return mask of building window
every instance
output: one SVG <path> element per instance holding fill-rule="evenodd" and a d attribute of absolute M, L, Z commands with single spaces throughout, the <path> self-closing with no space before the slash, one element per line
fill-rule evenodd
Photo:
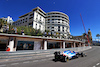
<path fill-rule="evenodd" d="M 49 15 L 48 18 L 50 17 Z"/>
<path fill-rule="evenodd" d="M 50 21 L 50 19 L 47 20 Z"/>
<path fill-rule="evenodd" d="M 58 23 L 60 23 L 59 21 Z"/>
<path fill-rule="evenodd" d="M 54 28 L 53 26 L 52 28 Z"/>
<path fill-rule="evenodd" d="M 60 31 L 60 29 L 57 30 Z"/>
<path fill-rule="evenodd" d="M 36 22 L 38 19 L 39 18 L 36 18 Z"/>
<path fill-rule="evenodd" d="M 49 27 L 48 28 L 49 30 Z"/>
<path fill-rule="evenodd" d="M 49 21 L 48 23 L 50 23 Z"/>
<path fill-rule="evenodd" d="M 60 19 L 57 20 L 60 21 Z"/>
<path fill-rule="evenodd" d="M 54 23 L 53 21 L 52 23 Z"/>
<path fill-rule="evenodd" d="M 62 18 L 64 18 L 63 16 Z"/>
<path fill-rule="evenodd" d="M 59 15 L 58 17 L 60 17 Z"/>
<path fill-rule="evenodd" d="M 52 20 L 54 20 L 53 18 Z"/>
<path fill-rule="evenodd" d="M 32 17 L 28 18 L 30 19 L 34 18 Z"/>
<path fill-rule="evenodd" d="M 37 23 L 36 25 L 36 30 L 37 28 Z"/>
<path fill-rule="evenodd" d="M 41 29 L 41 25 L 39 25 L 39 29 Z"/>
<path fill-rule="evenodd" d="M 60 28 L 60 26 L 57 27 Z"/>
<path fill-rule="evenodd" d="M 52 31 L 54 31 L 53 29 Z"/>

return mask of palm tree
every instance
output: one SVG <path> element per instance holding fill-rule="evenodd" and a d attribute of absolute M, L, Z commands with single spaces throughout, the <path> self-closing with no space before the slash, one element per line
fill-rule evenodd
<path fill-rule="evenodd" d="M 99 39 L 100 35 L 98 34 L 95 36 L 98 37 L 98 41 L 99 43 Z"/>
<path fill-rule="evenodd" d="M 0 19 L 0 30 L 4 24 L 4 20 L 2 19 Z"/>

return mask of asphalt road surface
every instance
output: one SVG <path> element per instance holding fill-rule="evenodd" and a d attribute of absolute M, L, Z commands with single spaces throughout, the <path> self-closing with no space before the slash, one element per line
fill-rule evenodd
<path fill-rule="evenodd" d="M 34 60 L 30 59 L 32 60 L 22 61 L 17 61 L 13 62 L 15 61 L 11 62 L 4 62 L 0 63 L 0 67 L 100 67 L 100 46 L 93 46 L 95 47 L 91 47 L 93 48 L 84 52 L 87 54 L 87 57 L 82 57 L 68 61 L 69 62 L 63 62 L 57 61 L 59 62 L 55 62 L 51 59 L 53 59 L 53 57 L 46 58 L 38 60 Z"/>

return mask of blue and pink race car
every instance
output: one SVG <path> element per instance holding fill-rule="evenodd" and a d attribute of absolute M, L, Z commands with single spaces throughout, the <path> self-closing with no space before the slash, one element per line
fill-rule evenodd
<path fill-rule="evenodd" d="M 72 59 L 80 57 L 83 57 L 87 55 L 82 52 L 81 53 L 73 51 L 67 50 L 63 52 L 62 53 L 59 51 L 54 53 L 55 57 L 55 62 L 59 60 L 60 61 L 64 61 L 65 62 Z"/>

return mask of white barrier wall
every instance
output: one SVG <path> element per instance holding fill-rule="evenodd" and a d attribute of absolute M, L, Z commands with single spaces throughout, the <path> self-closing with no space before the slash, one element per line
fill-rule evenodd
<path fill-rule="evenodd" d="M 44 50 L 47 50 L 47 41 L 45 39 L 44 44 Z"/>
<path fill-rule="evenodd" d="M 9 46 L 8 46 L 10 49 L 10 51 L 13 51 L 14 44 L 14 40 L 13 40 L 9 42 Z"/>
<path fill-rule="evenodd" d="M 65 49 L 65 42 L 63 42 L 63 49 Z"/>

